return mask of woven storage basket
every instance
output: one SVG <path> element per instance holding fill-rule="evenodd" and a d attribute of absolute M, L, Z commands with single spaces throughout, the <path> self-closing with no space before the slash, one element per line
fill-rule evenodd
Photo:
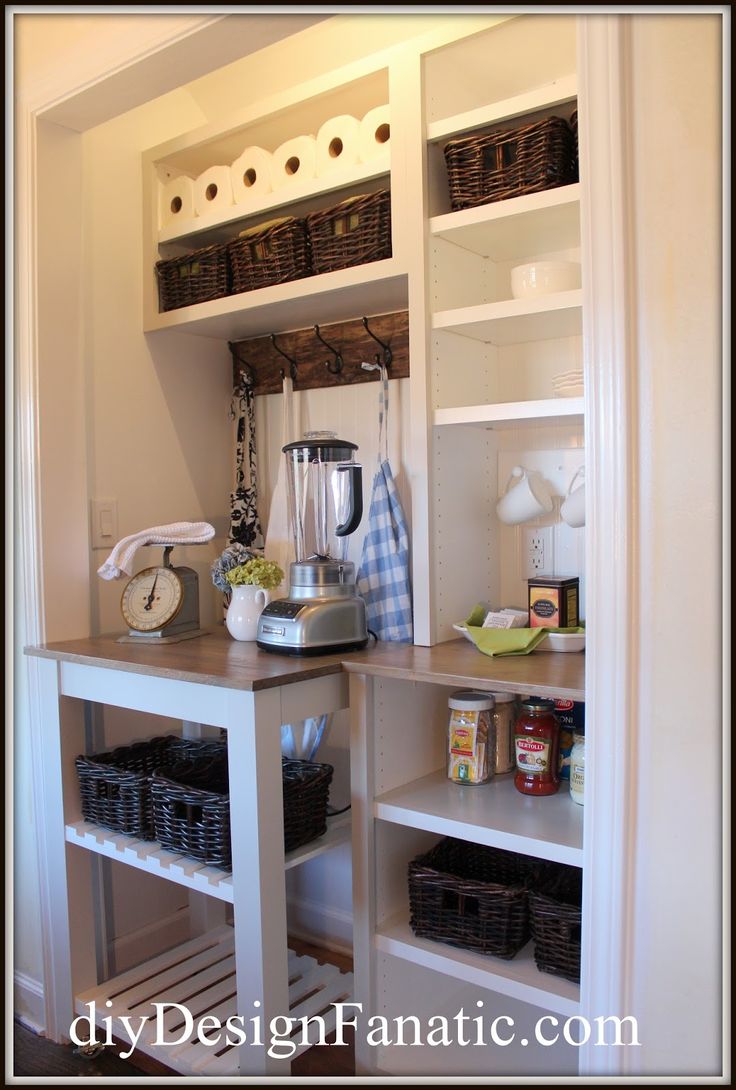
<path fill-rule="evenodd" d="M 447 838 L 409 864 L 410 924 L 415 935 L 507 959 L 513 958 L 529 939 L 527 887 L 534 860 L 512 852 Z"/>
<path fill-rule="evenodd" d="M 224 753 L 214 759 L 159 769 L 152 777 L 151 788 L 156 839 L 165 847 L 209 864 L 229 869 L 231 865 L 231 835 L 227 757 Z M 290 851 L 325 833 L 329 788 L 333 772 L 333 766 L 302 761 L 282 759 L 284 827 L 284 849 Z"/>
<path fill-rule="evenodd" d="M 282 768 L 284 808 L 284 829 L 285 851 L 290 851 L 322 835 L 328 826 L 326 821 L 329 790 L 333 774 L 333 766 L 297 760 L 282 759 Z"/>
<path fill-rule="evenodd" d="M 202 742 L 171 736 L 163 736 L 89 756 L 79 756 L 75 763 L 79 783 L 83 818 L 90 822 L 143 839 L 154 839 L 154 832 L 150 789 L 151 775 L 158 766 L 176 761 L 187 761 L 215 748 L 223 749 L 221 743 Z"/>
<path fill-rule="evenodd" d="M 183 256 L 157 262 L 155 267 L 159 286 L 159 310 L 163 312 L 226 296 L 229 290 L 227 248 L 224 243 L 200 249 Z"/>
<path fill-rule="evenodd" d="M 577 180 L 575 136 L 567 121 L 557 116 L 514 129 L 451 140 L 444 148 L 452 210 L 458 210 L 569 184 Z"/>
<path fill-rule="evenodd" d="M 575 982 L 580 979 L 582 873 L 579 869 L 558 864 L 548 864 L 529 892 L 530 919 L 534 946 L 535 961 L 539 969 Z"/>
<path fill-rule="evenodd" d="M 291 281 L 309 276 L 312 272 L 305 220 L 286 217 L 262 224 L 244 231 L 234 240 L 228 244 L 228 257 L 230 265 L 232 290 L 234 294 Z"/>
<path fill-rule="evenodd" d="M 315 273 L 322 273 L 384 259 L 391 256 L 391 220 L 390 191 L 383 190 L 375 193 L 352 197 L 331 208 L 308 214 L 306 219 L 312 254 L 312 264 Z"/>

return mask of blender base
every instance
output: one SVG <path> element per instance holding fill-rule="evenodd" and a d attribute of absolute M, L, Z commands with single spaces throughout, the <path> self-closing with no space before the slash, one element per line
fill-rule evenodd
<path fill-rule="evenodd" d="M 355 641 L 323 647 L 314 647 L 275 645 L 258 640 L 256 642 L 258 648 L 266 652 L 292 656 L 313 657 L 321 655 L 335 654 L 364 649 L 369 642 L 369 637 L 359 641 Z"/>

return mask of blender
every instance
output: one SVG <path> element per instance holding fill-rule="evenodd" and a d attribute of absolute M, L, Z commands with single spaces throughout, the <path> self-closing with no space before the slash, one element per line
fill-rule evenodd
<path fill-rule="evenodd" d="M 282 451 L 286 458 L 289 513 L 297 561 L 290 565 L 288 596 L 269 603 L 259 616 L 256 646 L 267 651 L 298 655 L 311 655 L 358 649 L 366 645 L 368 638 L 364 600 L 357 594 L 355 565 L 347 559 L 348 536 L 359 527 L 363 510 L 361 465 L 355 462 L 356 444 L 338 438 L 332 432 L 308 432 L 303 440 L 287 444 Z"/>

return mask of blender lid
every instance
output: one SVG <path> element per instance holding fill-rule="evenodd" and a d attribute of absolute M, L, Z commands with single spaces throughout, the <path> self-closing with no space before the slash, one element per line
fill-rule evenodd
<path fill-rule="evenodd" d="M 359 450 L 357 444 L 334 437 L 327 438 L 307 438 L 289 443 L 282 448 L 283 453 L 294 451 L 304 451 L 307 455 L 312 452 L 318 452 L 328 461 L 337 461 L 351 457 L 353 451 Z"/>

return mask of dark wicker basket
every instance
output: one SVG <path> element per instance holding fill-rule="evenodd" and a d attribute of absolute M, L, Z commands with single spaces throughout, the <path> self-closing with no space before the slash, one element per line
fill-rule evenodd
<path fill-rule="evenodd" d="M 529 893 L 530 918 L 534 947 L 535 962 L 541 971 L 564 977 L 577 983 L 580 979 L 582 873 L 578 868 L 557 864 L 550 864 L 541 878 L 537 879 Z"/>
<path fill-rule="evenodd" d="M 575 135 L 568 121 L 558 117 L 551 117 L 544 120 L 513 129 L 460 138 L 449 142 L 443 150 L 447 167 L 452 210 L 458 210 L 570 184 L 577 180 Z"/>
<path fill-rule="evenodd" d="M 146 840 L 154 839 L 150 786 L 152 773 L 161 765 L 192 760 L 206 753 L 222 750 L 222 743 L 184 739 L 174 736 L 163 736 L 89 756 L 79 756 L 76 760 L 76 769 L 79 783 L 83 818 L 93 823 Z"/>
<path fill-rule="evenodd" d="M 230 869 L 232 861 L 228 771 L 226 752 L 216 758 L 158 769 L 150 780 L 156 839 L 165 847 L 210 865 Z M 284 830 L 284 849 L 288 852 L 322 835 L 326 831 L 327 804 L 333 769 L 330 765 L 294 760 L 282 759 Z"/>
<path fill-rule="evenodd" d="M 225 244 L 217 244 L 200 249 L 183 256 L 159 261 L 155 265 L 159 289 L 159 310 L 163 312 L 226 296 L 229 291 L 227 248 Z"/>
<path fill-rule="evenodd" d="M 284 829 L 285 851 L 290 851 L 322 835 L 328 826 L 326 822 L 329 790 L 333 774 L 333 766 L 297 760 L 282 759 L 284 811 Z"/>
<path fill-rule="evenodd" d="M 530 938 L 527 898 L 527 886 L 536 860 L 514 853 L 446 837 L 430 851 L 409 863 L 410 924 L 415 935 L 511 960 Z"/>
<path fill-rule="evenodd" d="M 285 217 L 249 229 L 228 244 L 228 256 L 230 265 L 232 293 L 236 294 L 291 281 L 309 276 L 312 272 L 305 220 Z"/>
<path fill-rule="evenodd" d="M 383 190 L 375 193 L 352 197 L 331 208 L 308 214 L 306 219 L 312 254 L 312 264 L 315 273 L 322 273 L 384 259 L 391 256 L 391 212 L 390 191 Z"/>

